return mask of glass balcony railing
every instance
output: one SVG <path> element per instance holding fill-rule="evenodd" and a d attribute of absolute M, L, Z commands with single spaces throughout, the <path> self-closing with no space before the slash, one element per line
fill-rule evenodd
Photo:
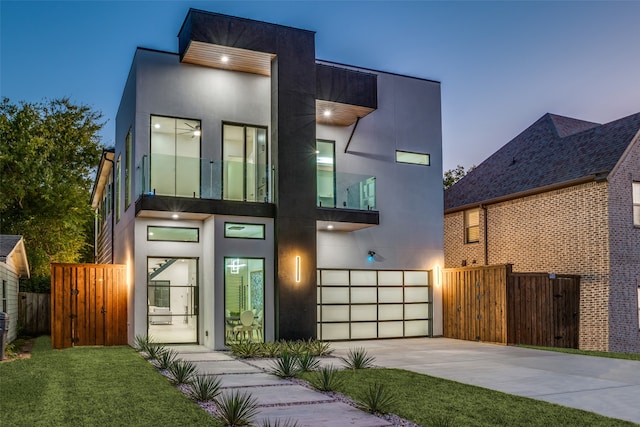
<path fill-rule="evenodd" d="M 322 173 L 322 171 L 318 171 L 317 207 L 342 208 L 358 210 L 376 210 L 376 177 L 372 176 L 337 172 L 335 175 L 331 172 L 327 175 Z"/>
<path fill-rule="evenodd" d="M 153 154 L 144 156 L 137 169 L 138 177 L 138 194 L 184 197 L 208 199 L 259 202 L 270 202 L 268 173 L 266 165 L 259 165 L 242 162 L 229 161 L 225 162 L 200 158 Z"/>

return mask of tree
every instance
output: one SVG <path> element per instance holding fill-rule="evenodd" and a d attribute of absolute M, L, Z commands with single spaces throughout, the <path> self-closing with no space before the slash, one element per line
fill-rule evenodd
<path fill-rule="evenodd" d="M 472 165 L 466 172 L 462 165 L 457 165 L 456 169 L 451 169 L 444 172 L 443 181 L 444 188 L 445 190 L 452 186 L 461 179 L 468 173 L 472 171 L 476 166 Z"/>
<path fill-rule="evenodd" d="M 67 98 L 31 103 L 14 104 L 7 98 L 3 98 L 0 107 L 0 231 L 4 234 L 20 234 L 24 236 L 33 283 L 45 283 L 49 275 L 49 263 L 91 261 L 87 258 L 92 252 L 92 229 L 93 215 L 89 201 L 94 172 L 103 148 L 98 133 L 104 125 L 101 114 L 84 105 L 75 105 Z"/>

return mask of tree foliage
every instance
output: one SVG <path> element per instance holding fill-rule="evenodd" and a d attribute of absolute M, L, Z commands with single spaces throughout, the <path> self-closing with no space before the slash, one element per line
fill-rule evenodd
<path fill-rule="evenodd" d="M 102 114 L 85 105 L 75 105 L 67 98 L 48 100 L 37 103 L 13 103 L 7 98 L 3 98 L 0 104 L 0 223 L 0 232 L 4 234 L 20 234 L 24 236 L 33 283 L 42 282 L 49 274 L 49 262 L 74 262 L 89 261 L 92 253 L 92 227 L 93 215 L 89 202 L 94 170 L 99 160 L 103 148 L 98 133 L 104 124 Z"/>
<path fill-rule="evenodd" d="M 455 169 L 451 169 L 444 172 L 443 180 L 444 190 L 448 189 L 461 179 L 468 173 L 472 171 L 476 166 L 472 165 L 466 172 L 464 166 L 458 164 Z"/>

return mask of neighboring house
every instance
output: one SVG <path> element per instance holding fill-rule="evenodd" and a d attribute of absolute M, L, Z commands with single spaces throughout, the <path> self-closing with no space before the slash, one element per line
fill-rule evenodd
<path fill-rule="evenodd" d="M 511 263 L 515 272 L 550 272 L 580 275 L 580 349 L 640 352 L 639 312 L 640 300 L 640 113 L 602 125 L 550 114 L 546 114 L 464 177 L 445 192 L 445 267 L 454 267 Z"/>
<path fill-rule="evenodd" d="M 441 112 L 439 82 L 316 60 L 314 32 L 191 9 L 180 31 L 178 53 L 137 48 L 116 118 L 116 150 L 103 154 L 92 198 L 97 214 L 96 261 L 129 265 L 129 340 L 145 333 L 164 343 L 197 343 L 216 349 L 240 339 L 266 340 L 311 338 L 342 339 L 441 335 L 441 293 L 432 281 L 432 272 L 443 263 Z"/>
<path fill-rule="evenodd" d="M 29 278 L 29 268 L 23 238 L 19 235 L 0 235 L 0 278 L 1 282 L 0 291 L 0 311 L 8 313 L 9 317 L 8 338 L 8 342 L 11 342 L 17 338 L 18 320 L 18 304 L 19 278 Z"/>

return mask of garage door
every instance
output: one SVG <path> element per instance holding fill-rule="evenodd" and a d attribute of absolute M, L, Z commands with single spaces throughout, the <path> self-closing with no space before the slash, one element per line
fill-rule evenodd
<path fill-rule="evenodd" d="M 432 328 L 432 292 L 429 279 L 430 271 L 349 270 L 321 269 L 318 272 L 318 338 L 322 340 L 346 340 L 415 337 L 431 336 Z"/>

